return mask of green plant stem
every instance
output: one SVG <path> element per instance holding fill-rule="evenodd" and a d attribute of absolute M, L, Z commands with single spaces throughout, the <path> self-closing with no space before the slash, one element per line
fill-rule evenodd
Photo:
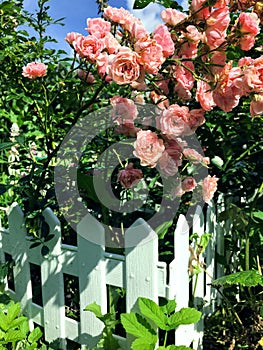
<path fill-rule="evenodd" d="M 245 270 L 248 271 L 250 267 L 250 241 L 249 232 L 246 238 L 245 249 Z"/>
<path fill-rule="evenodd" d="M 164 344 L 165 347 L 166 345 L 168 335 L 168 331 L 165 331 Z"/>

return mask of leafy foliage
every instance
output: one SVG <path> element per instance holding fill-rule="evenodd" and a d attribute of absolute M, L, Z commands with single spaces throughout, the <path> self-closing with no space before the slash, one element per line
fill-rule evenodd
<path fill-rule="evenodd" d="M 234 273 L 230 275 L 223 276 L 213 281 L 213 285 L 215 286 L 219 286 L 232 285 L 238 284 L 242 286 L 249 287 L 254 287 L 258 285 L 259 285 L 263 286 L 263 277 L 258 271 L 254 270 L 251 270 L 247 271 L 243 271 Z"/>

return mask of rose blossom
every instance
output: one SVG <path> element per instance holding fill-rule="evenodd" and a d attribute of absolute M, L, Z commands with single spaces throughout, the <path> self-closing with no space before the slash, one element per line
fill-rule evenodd
<path fill-rule="evenodd" d="M 175 9 L 169 8 L 166 9 L 161 12 L 161 17 L 163 21 L 167 24 L 171 26 L 175 26 L 176 25 L 182 21 L 187 17 L 187 15 Z"/>
<path fill-rule="evenodd" d="M 197 185 L 197 184 L 194 178 L 192 177 L 187 177 L 183 180 L 182 185 L 182 190 L 186 192 L 193 191 L 193 190 Z"/>
<path fill-rule="evenodd" d="M 263 113 L 263 93 L 255 95 L 254 95 L 250 105 L 250 113 L 252 117 L 254 117 L 261 116 Z"/>
<path fill-rule="evenodd" d="M 163 53 L 164 57 L 168 57 L 172 55 L 173 54 L 175 49 L 173 39 L 172 41 L 171 35 L 168 29 L 165 25 L 161 24 L 155 28 L 155 29 L 153 33 L 153 37 L 156 41 L 162 48 Z"/>
<path fill-rule="evenodd" d="M 129 163 L 127 167 L 119 172 L 118 176 L 118 180 L 124 188 L 128 189 L 129 188 L 136 186 L 139 182 L 142 179 L 143 175 L 142 171 L 139 169 L 134 169 L 132 163 Z"/>
<path fill-rule="evenodd" d="M 113 118 L 114 119 L 120 121 L 120 125 L 121 124 L 121 120 L 125 119 L 129 119 L 133 120 L 137 117 L 138 113 L 137 107 L 136 106 L 133 100 L 119 96 L 115 96 L 110 99 L 110 103 L 112 106 L 111 114 Z"/>
<path fill-rule="evenodd" d="M 44 63 L 36 62 L 33 62 L 29 63 L 21 69 L 23 70 L 22 75 L 30 79 L 33 79 L 44 76 L 46 75 L 47 67 Z"/>
<path fill-rule="evenodd" d="M 217 182 L 219 179 L 214 176 L 212 178 L 209 174 L 204 180 L 202 186 L 202 190 L 203 200 L 207 203 L 212 199 L 217 189 Z"/>
<path fill-rule="evenodd" d="M 77 37 L 82 36 L 82 34 L 75 32 L 71 32 L 67 34 L 65 39 L 69 45 L 70 44 L 72 46 L 74 41 L 75 41 Z"/>
<path fill-rule="evenodd" d="M 118 41 L 111 33 L 107 33 L 103 39 L 102 39 L 105 46 L 109 54 L 113 54 L 117 53 L 121 46 Z"/>
<path fill-rule="evenodd" d="M 88 30 L 89 34 L 93 35 L 99 38 L 103 38 L 110 32 L 111 28 L 111 24 L 103 19 L 99 18 L 88 18 L 87 21 L 87 27 L 89 28 L 85 28 Z"/>
<path fill-rule="evenodd" d="M 128 84 L 138 80 L 140 76 L 141 72 L 141 68 L 139 62 L 139 57 L 137 53 L 128 48 L 122 47 L 116 55 L 112 55 L 109 64 L 109 74 L 112 79 L 119 85 Z"/>
<path fill-rule="evenodd" d="M 73 42 L 73 46 L 75 50 L 79 55 L 80 57 L 85 58 L 91 62 L 95 62 L 96 58 L 97 59 L 104 47 L 103 41 L 95 36 L 91 35 L 85 37 L 83 36 L 78 36 Z"/>
<path fill-rule="evenodd" d="M 117 8 L 109 6 L 107 6 L 104 10 L 104 17 L 110 20 L 115 23 L 117 23 L 121 25 L 123 25 L 132 17 L 133 17 L 129 11 L 121 7 L 122 8 Z"/>
<path fill-rule="evenodd" d="M 120 124 L 115 127 L 115 133 L 120 134 L 131 137 L 136 137 L 137 134 L 141 129 L 137 127 L 135 127 L 134 122 L 134 121 L 130 119 L 125 119 L 127 120 L 122 120 Z"/>
<path fill-rule="evenodd" d="M 146 37 L 140 40 L 136 41 L 135 46 L 135 50 L 138 54 L 138 59 L 139 63 L 143 66 L 146 72 L 150 74 L 157 74 L 159 70 L 160 67 L 165 60 L 165 59 L 163 55 L 163 51 L 162 46 L 157 43 L 156 40 L 152 39 Z"/>
<path fill-rule="evenodd" d="M 178 172 L 178 168 L 175 160 L 171 157 L 169 155 L 167 151 L 164 151 L 158 161 L 158 166 L 163 177 L 167 178 L 168 177 L 173 176 Z"/>
<path fill-rule="evenodd" d="M 91 72 L 84 72 L 86 71 L 79 69 L 81 70 L 78 70 L 77 74 L 79 78 L 89 84 L 91 84 L 95 82 L 95 78 Z"/>
<path fill-rule="evenodd" d="M 193 163 L 195 163 L 202 162 L 203 160 L 203 156 L 195 150 L 191 148 L 186 148 L 183 150 L 183 154 L 186 159 L 193 161 Z"/>
<path fill-rule="evenodd" d="M 212 93 L 210 85 L 204 81 L 200 80 L 198 80 L 197 83 L 196 95 L 196 99 L 200 104 L 202 108 L 206 111 L 210 111 L 215 105 L 215 103 L 213 99 L 213 93 Z"/>
<path fill-rule="evenodd" d="M 163 144 L 163 140 L 158 138 L 157 134 L 156 133 L 149 130 L 145 131 L 146 130 L 140 130 L 137 134 L 137 138 L 134 144 L 135 151 L 132 153 L 141 160 L 141 165 L 144 166 L 148 166 L 152 168 L 156 166 L 157 162 L 162 155 L 163 152 L 165 148 Z"/>

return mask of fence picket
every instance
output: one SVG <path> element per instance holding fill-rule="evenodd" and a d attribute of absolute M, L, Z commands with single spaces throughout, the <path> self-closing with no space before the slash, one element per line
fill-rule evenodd
<path fill-rule="evenodd" d="M 23 213 L 15 202 L 11 207 L 8 214 L 9 224 L 8 230 L 1 227 L 1 260 L 4 261 L 4 252 L 12 256 L 16 264 L 14 268 L 15 292 L 9 291 L 15 299 L 20 301 L 25 314 L 29 317 L 31 329 L 34 322 L 45 327 L 45 339 L 50 342 L 56 339 L 60 339 L 60 348 L 65 350 L 67 339 L 73 340 L 81 345 L 81 349 L 94 347 L 100 338 L 103 327 L 102 323 L 90 312 L 82 310 L 88 305 L 95 302 L 101 306 L 102 313 L 107 313 L 107 284 L 126 289 L 126 312 L 139 311 L 136 302 L 139 297 L 145 297 L 158 302 L 159 297 L 175 298 L 177 305 L 177 310 L 189 306 L 189 294 L 192 298 L 189 282 L 189 260 L 190 256 L 189 243 L 190 228 L 185 217 L 180 214 L 174 234 L 174 260 L 168 265 L 158 260 L 158 236 L 143 219 L 138 219 L 125 233 L 125 255 L 112 254 L 105 252 L 105 234 L 103 226 L 91 215 L 87 215 L 77 226 L 78 247 L 61 244 L 61 231 L 60 222 L 50 209 L 45 209 L 43 215 L 49 227 L 50 233 L 55 235 L 53 239 L 46 243 L 50 250 L 50 255 L 45 257 L 41 255 L 41 246 L 33 249 L 29 248 L 32 243 L 26 232 Z M 205 315 L 211 311 L 211 304 L 216 297 L 215 291 L 208 285 L 211 279 L 222 274 L 223 270 L 222 266 L 215 262 L 215 249 L 222 255 L 223 247 L 224 223 L 218 224 L 216 210 L 212 207 L 208 207 L 205 224 L 202 209 L 198 206 L 193 219 L 193 233 L 202 234 L 206 232 L 213 234 L 205 254 L 200 256 L 200 261 L 206 260 L 206 268 L 211 276 L 204 277 L 204 273 L 200 273 L 196 282 L 194 305 L 198 307 L 198 302 L 204 298 L 207 302 L 204 311 Z M 65 290 L 63 274 L 68 274 L 79 278 L 80 321 L 73 320 L 65 316 Z M 193 349 L 202 349 L 203 323 L 202 319 L 198 325 L 180 326 L 175 333 L 175 344 L 189 346 L 193 340 Z M 43 307 L 32 302 L 32 286 L 30 270 L 30 264 L 41 266 Z M 121 344 L 121 349 L 130 349 L 133 338 L 129 337 L 125 338 L 117 337 Z M 169 268 L 169 281 L 167 285 L 167 268 Z"/>

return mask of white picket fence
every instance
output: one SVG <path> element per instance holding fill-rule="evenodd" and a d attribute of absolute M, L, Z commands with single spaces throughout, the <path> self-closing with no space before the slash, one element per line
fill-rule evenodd
<path fill-rule="evenodd" d="M 194 284 L 195 288 L 194 304 L 204 312 L 201 320 L 197 325 L 180 326 L 175 334 L 175 344 L 188 346 L 192 343 L 193 349 L 202 349 L 203 325 L 203 317 L 212 311 L 218 300 L 215 290 L 210 286 L 211 278 L 222 276 L 222 266 L 215 263 L 215 252 L 223 254 L 223 228 L 221 224 L 217 223 L 215 209 L 212 205 L 207 208 L 205 218 L 200 207 L 197 207 L 193 220 L 192 228 L 190 229 L 184 216 L 180 215 L 174 235 L 174 258 L 169 265 L 158 260 L 158 237 L 143 219 L 139 219 L 125 232 L 125 239 L 127 243 L 136 236 L 141 244 L 132 248 L 126 248 L 125 255 L 111 254 L 105 251 L 104 229 L 94 217 L 86 217 L 78 224 L 78 247 L 61 244 L 61 224 L 52 211 L 48 208 L 44 210 L 43 215 L 50 229 L 50 233 L 56 236 L 47 243 L 51 254 L 46 258 L 41 255 L 40 247 L 29 249 L 32 243 L 26 232 L 23 213 L 18 205 L 14 203 L 8 211 L 8 228 L 0 227 L 0 243 L 1 261 L 4 262 L 6 253 L 12 256 L 15 263 L 13 268 L 14 282 L 14 291 L 7 287 L 7 291 L 15 300 L 20 301 L 24 312 L 29 317 L 31 329 L 36 323 L 44 328 L 46 342 L 51 342 L 59 338 L 61 349 L 67 349 L 67 339 L 81 344 L 80 349 L 86 349 L 85 345 L 91 348 L 98 342 L 102 329 L 102 324 L 92 313 L 82 310 L 89 304 L 95 302 L 101 306 L 103 314 L 107 312 L 107 285 L 126 288 L 126 312 L 134 310 L 137 298 L 146 297 L 158 302 L 159 296 L 171 299 L 175 298 L 179 309 L 188 306 Z M 202 235 L 205 231 L 213 235 L 204 254 L 200 255 L 200 262 L 205 261 L 205 268 L 208 273 L 201 273 L 189 283 L 189 236 L 190 232 Z M 77 276 L 79 281 L 80 305 L 80 322 L 65 316 L 65 303 L 63 274 Z M 30 264 L 40 265 L 41 273 L 42 295 L 43 306 L 39 306 L 32 301 L 32 286 L 30 270 Z M 130 349 L 129 339 L 116 336 L 119 341 L 121 349 Z M 92 235 L 101 241 L 100 245 L 92 243 Z M 89 240 L 85 239 L 88 231 Z"/>

